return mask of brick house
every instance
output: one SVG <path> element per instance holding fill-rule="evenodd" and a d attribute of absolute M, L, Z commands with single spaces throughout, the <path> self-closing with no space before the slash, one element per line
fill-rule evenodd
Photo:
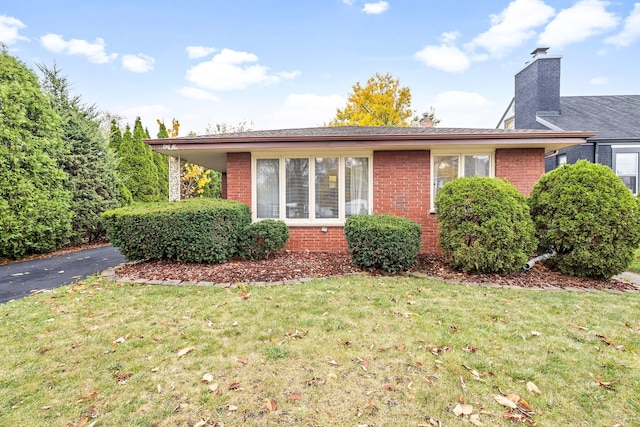
<path fill-rule="evenodd" d="M 533 59 L 515 75 L 515 94 L 497 126 L 498 128 L 596 131 L 595 135 L 589 138 L 582 144 L 548 152 L 546 156 L 546 172 L 566 163 L 572 164 L 582 159 L 595 163 L 600 163 L 612 168 L 634 195 L 637 195 L 640 178 L 640 95 L 560 96 L 561 78 L 561 56 L 547 56 L 547 48 L 538 48 L 532 52 Z"/>
<path fill-rule="evenodd" d="M 583 143 L 593 132 L 562 132 L 546 130 L 457 129 L 419 127 L 322 127 L 315 128 L 256 131 L 214 135 L 146 140 L 152 149 L 170 156 L 170 199 L 178 200 L 180 162 L 186 161 L 222 172 L 222 197 L 246 203 L 251 209 L 253 221 L 272 218 L 285 221 L 289 227 L 290 237 L 286 249 L 297 251 L 345 251 L 346 245 L 343 230 L 345 218 L 355 214 L 391 214 L 408 218 L 420 224 L 423 230 L 422 245 L 424 252 L 438 252 L 434 199 L 437 189 L 459 176 L 487 176 L 507 179 L 526 196 L 545 171 L 545 153 Z"/>

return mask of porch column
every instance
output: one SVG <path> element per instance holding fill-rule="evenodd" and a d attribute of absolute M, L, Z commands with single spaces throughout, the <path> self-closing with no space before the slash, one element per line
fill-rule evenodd
<path fill-rule="evenodd" d="M 176 201 L 180 200 L 180 181 L 181 161 L 180 157 L 169 157 L 169 201 Z"/>

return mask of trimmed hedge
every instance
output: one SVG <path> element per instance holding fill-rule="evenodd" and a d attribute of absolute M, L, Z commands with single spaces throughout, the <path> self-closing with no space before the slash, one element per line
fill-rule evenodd
<path fill-rule="evenodd" d="M 439 188 L 436 199 L 436 213 L 439 224 L 439 244 L 448 263 L 454 268 L 469 272 L 506 274 L 522 269 L 536 247 L 534 229 L 526 199 L 513 185 L 503 179 L 470 177 L 457 179 Z"/>
<path fill-rule="evenodd" d="M 282 221 L 269 219 L 250 224 L 244 228 L 240 239 L 238 252 L 241 258 L 246 259 L 267 259 L 271 253 L 279 251 L 283 249 L 289 237 L 288 226 Z"/>
<path fill-rule="evenodd" d="M 183 201 L 134 205 L 105 212 L 101 217 L 109 239 L 113 245 L 119 247 L 124 255 L 131 260 L 156 259 L 170 259 L 178 261 L 220 263 L 229 259 L 237 253 L 239 239 L 242 231 L 250 222 L 250 210 L 246 205 L 234 201 L 215 199 L 198 198 Z"/>
<path fill-rule="evenodd" d="M 345 223 L 344 231 L 352 261 L 357 266 L 363 268 L 374 268 L 389 272 L 406 271 L 413 265 L 416 256 L 420 249 L 421 243 L 421 228 L 419 224 L 405 218 L 388 215 L 355 215 L 348 218 Z"/>
<path fill-rule="evenodd" d="M 635 249 L 640 245 L 640 211 L 637 200 L 610 168 L 603 165 L 580 161 L 572 165 L 565 165 L 544 175 L 534 188 L 530 200 L 531 212 L 540 242 L 538 252 L 543 253 L 555 250 L 558 254 L 545 262 L 550 267 L 568 275 L 608 279 L 624 271 L 632 261 Z"/>

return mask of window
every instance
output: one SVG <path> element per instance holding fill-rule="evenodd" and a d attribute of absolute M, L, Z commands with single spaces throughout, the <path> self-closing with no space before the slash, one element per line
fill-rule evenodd
<path fill-rule="evenodd" d="M 341 224 L 347 216 L 358 214 L 367 214 L 371 213 L 370 193 L 370 158 L 362 156 L 291 157 L 255 158 L 254 193 L 255 219 L 280 219 L 292 224 Z"/>
<path fill-rule="evenodd" d="M 437 154 L 432 154 L 432 184 L 431 201 L 432 211 L 435 207 L 435 197 L 438 190 L 447 183 L 459 177 L 471 177 L 475 176 L 482 177 L 488 177 L 493 176 L 492 168 L 492 155 L 489 153 L 467 154 Z"/>
<path fill-rule="evenodd" d="M 556 157 L 556 167 L 559 167 L 565 165 L 563 164 L 567 164 L 567 154 L 558 154 Z"/>
<path fill-rule="evenodd" d="M 637 194 L 638 168 L 638 153 L 626 152 L 621 153 L 616 153 L 615 158 L 615 173 L 620 177 L 627 188 L 635 195 Z"/>

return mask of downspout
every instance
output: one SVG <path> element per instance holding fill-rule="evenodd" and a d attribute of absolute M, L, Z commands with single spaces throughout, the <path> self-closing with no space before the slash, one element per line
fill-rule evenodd
<path fill-rule="evenodd" d="M 595 140 L 597 141 L 594 141 L 594 163 L 597 164 L 599 163 L 599 141 Z"/>
<path fill-rule="evenodd" d="M 527 262 L 523 268 L 526 271 L 532 269 L 534 265 L 538 262 L 546 260 L 556 255 L 557 254 L 555 250 L 552 250 L 552 251 L 531 259 Z"/>

